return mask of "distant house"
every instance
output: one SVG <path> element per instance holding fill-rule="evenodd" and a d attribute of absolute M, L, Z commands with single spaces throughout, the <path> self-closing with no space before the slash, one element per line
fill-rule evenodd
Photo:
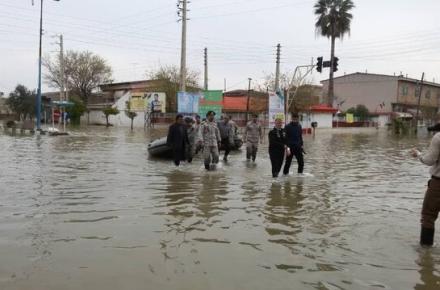
<path fill-rule="evenodd" d="M 235 122 L 240 126 L 244 126 L 245 124 L 247 108 L 249 103 L 249 112 L 259 114 L 263 119 L 268 109 L 268 92 L 261 92 L 253 90 L 234 90 L 232 91 L 228 91 L 223 94 L 223 112 L 228 115 L 232 117 Z"/>
<path fill-rule="evenodd" d="M 310 116 L 310 120 L 304 124 L 306 128 L 310 128 L 313 122 L 316 122 L 317 126 L 317 128 L 332 128 L 333 126 L 333 116 L 336 112 L 337 114 L 337 109 L 329 107 L 328 105 L 324 105 L 320 104 L 322 105 L 314 105 L 310 107 L 310 111 L 309 116 Z"/>
<path fill-rule="evenodd" d="M 10 109 L 6 104 L 7 98 L 1 97 L 0 98 L 0 119 L 4 119 L 8 118 L 13 115 L 12 111 Z"/>
<path fill-rule="evenodd" d="M 354 73 L 334 78 L 334 91 L 335 99 L 334 106 L 343 111 L 361 104 L 366 106 L 370 112 L 374 114 L 380 118 L 382 123 L 394 112 L 407 112 L 414 115 L 417 109 L 419 97 L 419 81 L 415 79 L 405 77 L 401 75 L 397 76 L 365 73 Z M 420 102 L 420 116 L 425 119 L 430 119 L 438 113 L 440 98 L 440 84 L 432 82 L 424 82 Z M 325 96 L 328 86 L 328 80 L 322 81 Z"/>

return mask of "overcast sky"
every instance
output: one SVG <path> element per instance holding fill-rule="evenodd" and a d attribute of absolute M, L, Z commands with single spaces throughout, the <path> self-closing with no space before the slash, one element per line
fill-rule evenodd
<path fill-rule="evenodd" d="M 225 77 L 227 81 L 227 89 L 246 89 L 249 76 L 258 83 L 265 74 L 275 71 L 275 50 L 278 42 L 282 45 L 282 71 L 291 71 L 298 65 L 310 64 L 312 57 L 324 56 L 329 59 L 330 45 L 328 39 L 316 36 L 314 24 L 316 19 L 313 13 L 314 0 L 191 0 L 188 27 L 188 68 L 201 72 L 202 81 L 204 46 L 209 48 L 209 71 L 210 89 L 223 89 Z M 55 35 L 64 34 L 65 49 L 92 51 L 104 57 L 113 68 L 115 82 L 145 79 L 145 71 L 154 69 L 161 65 L 180 64 L 180 46 L 181 24 L 177 22 L 176 0 L 63 0 L 59 2 L 45 0 L 43 50 L 45 54 L 55 55 L 58 48 Z M 353 0 L 356 6 L 350 34 L 341 41 L 337 41 L 336 55 L 340 58 L 338 76 L 359 71 L 384 74 L 402 73 L 418 79 L 424 71 L 428 80 L 440 82 L 440 39 L 438 19 L 440 8 L 440 0 Z M 19 82 L 32 89 L 37 86 L 38 50 L 39 0 L 32 7 L 32 0 L 0 0 L 0 90 L 8 94 Z M 328 77 L 328 69 L 323 74 L 313 73 L 312 78 L 315 83 Z"/>

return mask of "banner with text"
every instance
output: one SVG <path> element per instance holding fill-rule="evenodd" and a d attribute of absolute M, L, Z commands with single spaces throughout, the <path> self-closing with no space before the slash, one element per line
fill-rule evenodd
<path fill-rule="evenodd" d="M 279 118 L 283 120 L 283 124 L 285 120 L 284 108 L 285 104 L 284 97 L 281 93 L 270 92 L 269 95 L 269 113 L 268 111 L 269 119 L 269 127 L 271 128 L 275 126 L 275 119 Z"/>

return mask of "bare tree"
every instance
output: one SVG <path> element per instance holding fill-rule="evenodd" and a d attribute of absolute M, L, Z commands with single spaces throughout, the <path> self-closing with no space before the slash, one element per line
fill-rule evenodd
<path fill-rule="evenodd" d="M 176 97 L 179 90 L 180 76 L 180 70 L 178 66 L 172 65 L 161 66 L 155 70 L 151 70 L 146 72 L 147 78 L 154 80 L 158 80 L 162 81 L 160 86 L 156 88 L 156 89 L 166 93 L 167 97 L 167 111 L 177 111 L 177 106 Z M 200 76 L 200 72 L 187 69 L 186 74 L 186 90 L 190 92 L 194 92 L 202 90 L 199 84 Z"/>
<path fill-rule="evenodd" d="M 303 71 L 298 70 L 296 75 L 292 72 L 288 71 L 280 74 L 280 87 L 284 94 L 286 90 L 291 100 L 293 97 L 293 100 L 290 105 L 287 109 L 290 113 L 292 111 L 299 112 L 308 110 L 310 106 L 314 105 L 319 103 L 319 97 L 320 93 L 317 93 L 317 87 L 313 85 L 313 79 L 307 77 Z M 255 88 L 260 91 L 273 91 L 275 88 L 275 73 L 268 73 L 263 77 L 263 81 L 259 84 L 256 84 Z"/>
<path fill-rule="evenodd" d="M 86 105 L 93 91 L 101 84 L 112 82 L 112 68 L 107 64 L 106 60 L 99 56 L 88 51 L 81 52 L 71 51 L 67 51 L 64 58 L 64 63 L 65 79 L 67 84 L 68 90 L 80 98 Z M 54 59 L 49 57 L 45 57 L 43 64 L 47 71 L 44 77 L 48 85 L 52 87 L 59 88 L 61 87 L 61 66 L 59 56 Z"/>

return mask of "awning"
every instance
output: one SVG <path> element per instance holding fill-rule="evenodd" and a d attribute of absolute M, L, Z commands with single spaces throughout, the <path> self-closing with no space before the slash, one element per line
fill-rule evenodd
<path fill-rule="evenodd" d="M 54 106 L 63 107 L 67 107 L 74 106 L 74 103 L 69 101 L 52 101 L 52 105 Z"/>
<path fill-rule="evenodd" d="M 409 113 L 403 112 L 394 112 L 394 114 L 396 118 L 407 119 L 412 119 L 413 117 L 413 115 Z"/>

